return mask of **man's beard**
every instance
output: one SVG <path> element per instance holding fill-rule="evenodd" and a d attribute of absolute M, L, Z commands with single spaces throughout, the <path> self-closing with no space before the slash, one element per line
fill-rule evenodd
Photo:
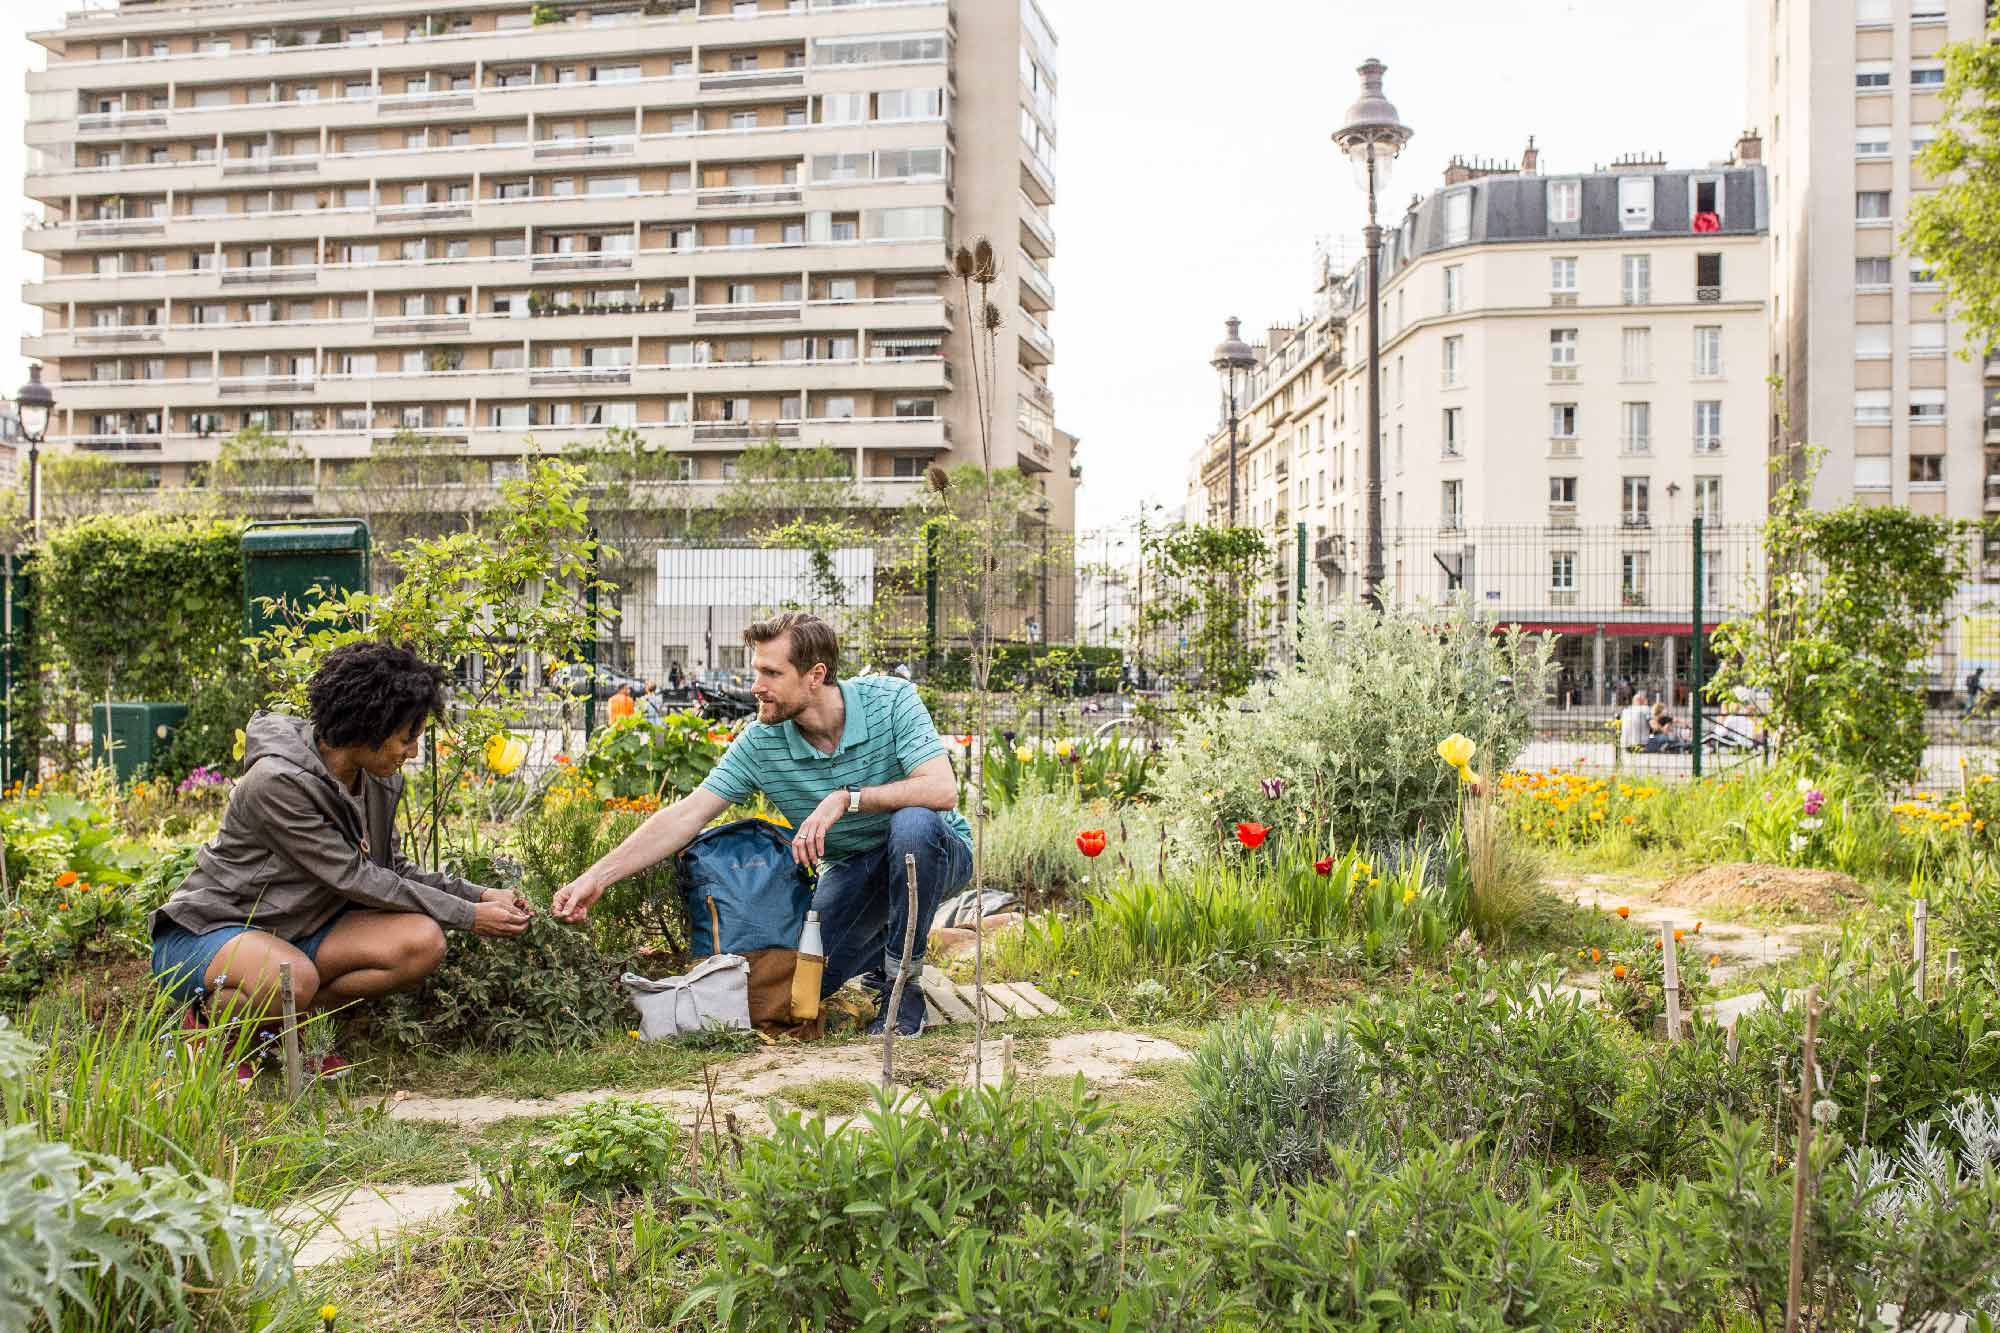
<path fill-rule="evenodd" d="M 774 699 L 769 701 L 759 701 L 758 722 L 768 725 L 776 725 L 793 719 L 803 712 L 807 701 L 800 701 L 788 707 Z"/>

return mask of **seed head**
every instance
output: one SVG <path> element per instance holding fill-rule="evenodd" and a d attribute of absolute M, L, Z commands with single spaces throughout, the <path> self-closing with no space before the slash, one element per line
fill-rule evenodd
<path fill-rule="evenodd" d="M 974 239 L 975 280 L 983 284 L 991 284 L 997 278 L 997 263 L 993 246 L 988 238 L 981 236 Z"/>
<path fill-rule="evenodd" d="M 940 466 L 934 463 L 926 469 L 926 478 L 932 490 L 941 494 L 948 491 L 951 483 L 948 473 Z"/>
<path fill-rule="evenodd" d="M 961 245 L 956 250 L 953 257 L 953 274 L 962 279 L 970 279 L 974 277 L 976 269 L 973 253 L 968 247 Z"/>
<path fill-rule="evenodd" d="M 984 307 L 981 321 L 983 329 L 988 332 L 997 331 L 1001 325 L 1002 319 L 1001 312 L 996 306 L 989 302 Z"/>

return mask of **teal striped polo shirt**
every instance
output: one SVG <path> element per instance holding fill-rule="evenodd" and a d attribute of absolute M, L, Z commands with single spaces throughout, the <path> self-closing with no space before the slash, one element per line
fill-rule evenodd
<path fill-rule="evenodd" d="M 831 755 L 820 752 L 803 737 L 792 719 L 771 726 L 753 721 L 735 739 L 701 787 L 731 804 L 740 804 L 760 790 L 796 829 L 829 794 L 851 786 L 874 787 L 905 779 L 920 765 L 947 752 L 914 685 L 898 677 L 872 675 L 839 682 L 846 713 L 841 739 Z M 829 861 L 880 848 L 886 842 L 890 813 L 843 814 L 827 833 L 825 849 Z M 941 813 L 946 824 L 971 847 L 972 839 L 966 820 L 955 810 Z"/>

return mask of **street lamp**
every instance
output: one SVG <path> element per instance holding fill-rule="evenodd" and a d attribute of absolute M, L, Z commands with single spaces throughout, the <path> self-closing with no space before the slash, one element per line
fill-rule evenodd
<path fill-rule="evenodd" d="M 46 435 L 54 402 L 54 394 L 41 380 L 42 368 L 40 364 L 30 366 L 30 381 L 19 390 L 17 397 L 17 412 L 23 434 L 30 446 L 28 512 L 31 540 L 39 540 L 39 449 Z"/>
<path fill-rule="evenodd" d="M 1387 66 L 1371 57 L 1358 68 L 1362 84 L 1362 95 L 1347 111 L 1347 123 L 1333 135 L 1334 141 L 1353 163 L 1358 183 L 1366 192 L 1368 221 L 1364 233 L 1366 255 L 1368 404 L 1367 423 L 1367 561 L 1364 574 L 1364 598 L 1373 609 L 1381 610 L 1380 586 L 1384 577 L 1382 526 L 1379 311 L 1382 232 L 1377 222 L 1377 189 L 1386 189 L 1394 160 L 1414 132 L 1400 121 L 1395 107 L 1383 95 L 1382 78 Z"/>
<path fill-rule="evenodd" d="M 1254 351 L 1239 337 L 1240 319 L 1232 317 L 1226 320 L 1227 336 L 1215 349 L 1211 363 L 1218 374 L 1225 399 L 1229 430 L 1229 526 L 1236 527 L 1238 506 L 1237 455 L 1238 445 L 1238 402 L 1239 380 L 1255 367 Z"/>

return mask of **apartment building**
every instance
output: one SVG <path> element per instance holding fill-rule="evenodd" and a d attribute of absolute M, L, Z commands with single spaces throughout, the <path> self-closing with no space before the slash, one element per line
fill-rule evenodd
<path fill-rule="evenodd" d="M 1671 670 L 1689 635 L 1665 644 L 1692 596 L 1690 521 L 1716 532 L 1761 521 L 1765 510 L 1767 196 L 1755 140 L 1745 139 L 1727 164 L 1689 170 L 1638 157 L 1579 173 L 1544 172 L 1532 144 L 1521 165 L 1453 162 L 1443 187 L 1385 225 L 1380 318 L 1385 600 L 1403 603 L 1467 591 L 1498 616 L 1566 636 L 1572 677 L 1588 684 Z M 1308 604 L 1324 606 L 1360 596 L 1366 557 L 1366 270 L 1324 266 L 1313 315 L 1268 331 L 1243 409 L 1238 448 L 1240 521 L 1269 531 L 1276 555 L 1271 596 L 1282 609 L 1302 586 Z M 1202 442 L 1189 484 L 1193 511 L 1224 521 L 1229 487 L 1227 423 Z M 1732 573 L 1719 557 L 1710 570 L 1712 606 L 1727 600 Z"/>
<path fill-rule="evenodd" d="M 1772 445 L 1808 440 L 1826 451 L 1812 497 L 1820 507 L 1854 500 L 1905 505 L 1917 512 L 1969 517 L 2000 511 L 2000 431 L 1988 445 L 1988 424 L 2000 399 L 2000 361 L 1954 356 L 1962 341 L 1940 304 L 1940 288 L 1899 243 L 1909 200 L 1934 186 L 1912 160 L 1935 135 L 1944 72 L 1939 50 L 1947 43 L 1979 37 L 1991 15 L 1983 0 L 1748 0 L 1748 86 L 1752 120 L 1766 143 L 1772 205 L 1770 304 L 1774 373 L 1781 377 L 1789 432 L 1773 412 Z"/>
<path fill-rule="evenodd" d="M 1055 427 L 1050 387 L 1057 42 L 1033 0 L 560 0 L 127 0 L 38 35 L 49 69 L 30 75 L 28 194 L 42 215 L 25 239 L 47 270 L 24 291 L 45 322 L 23 351 L 48 363 L 58 400 L 50 448 L 88 451 L 131 467 L 136 485 L 193 481 L 227 435 L 260 425 L 306 448 L 326 505 L 353 464 L 403 431 L 456 444 L 501 480 L 529 453 L 597 442 L 617 426 L 672 454 L 695 491 L 726 486 L 745 445 L 765 440 L 834 449 L 878 498 L 911 496 L 928 465 L 980 458 L 967 314 L 947 262 L 953 243 L 989 235 L 1001 256 L 1004 325 L 996 361 L 994 462 L 1035 476 L 1061 529 L 1073 527 L 1073 458 Z"/>

